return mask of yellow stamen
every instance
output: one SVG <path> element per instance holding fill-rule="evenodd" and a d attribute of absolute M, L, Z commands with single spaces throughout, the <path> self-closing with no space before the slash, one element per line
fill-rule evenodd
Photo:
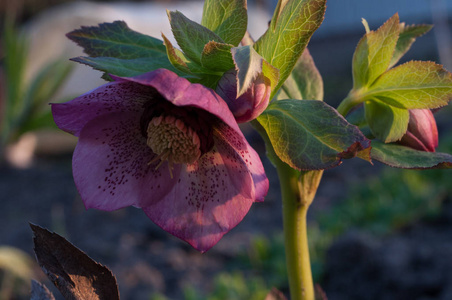
<path fill-rule="evenodd" d="M 201 155 L 200 144 L 200 139 L 197 133 L 192 128 L 187 126 L 182 120 L 178 119 L 170 115 L 168 116 L 161 116 L 155 117 L 149 122 L 147 130 L 147 144 L 156 155 L 148 164 L 148 166 L 160 160 L 155 169 L 158 169 L 164 161 L 168 162 L 171 179 L 173 176 L 172 172 L 174 164 L 191 164 L 198 160 Z"/>

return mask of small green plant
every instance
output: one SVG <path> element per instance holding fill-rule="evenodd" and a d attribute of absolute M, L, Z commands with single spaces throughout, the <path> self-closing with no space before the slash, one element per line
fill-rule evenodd
<path fill-rule="evenodd" d="M 246 279 L 243 274 L 239 272 L 230 273 L 221 273 L 216 277 L 213 290 L 209 296 L 202 295 L 194 289 L 190 287 L 185 289 L 185 300 L 202 300 L 200 299 L 215 300 L 233 299 L 242 300 L 259 300 L 264 299 L 270 289 L 266 285 L 263 279 L 259 277 L 254 277 Z"/>
<path fill-rule="evenodd" d="M 54 124 L 49 105 L 50 100 L 54 98 L 55 95 L 66 81 L 73 68 L 71 64 L 64 62 L 59 59 L 53 60 L 37 72 L 37 73 L 31 80 L 26 81 L 26 75 L 27 57 L 29 50 L 29 46 L 24 35 L 20 33 L 10 20 L 6 20 L 4 27 L 2 46 L 1 53 L 3 53 L 0 70 L 0 78 L 2 89 L 0 89 L 0 150 L 8 144 L 18 139 L 23 133 L 43 128 L 56 128 Z"/>

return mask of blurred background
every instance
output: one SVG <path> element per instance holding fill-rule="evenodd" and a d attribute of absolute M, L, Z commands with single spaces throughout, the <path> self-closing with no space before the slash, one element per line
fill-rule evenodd
<path fill-rule="evenodd" d="M 159 38 L 162 31 L 167 37 L 172 36 L 165 10 L 179 10 L 192 20 L 200 21 L 203 1 L 108 1 L 94 2 L 62 0 L 0 0 L 0 218 L 0 299 L 29 299 L 31 277 L 42 282 L 53 291 L 57 300 L 62 298 L 35 263 L 29 222 L 45 227 L 62 235 L 94 259 L 110 268 L 117 277 L 122 299 L 263 299 L 273 286 L 287 293 L 279 186 L 273 166 L 262 156 L 272 186 L 265 202 L 254 205 L 244 220 L 207 253 L 202 254 L 158 228 L 138 209 L 128 208 L 113 212 L 86 210 L 73 184 L 71 172 L 71 155 L 77 139 L 59 131 L 53 125 L 48 103 L 69 100 L 104 83 L 99 72 L 67 60 L 72 57 L 83 55 L 82 50 L 63 35 L 77 28 L 122 19 L 134 30 Z M 373 166 L 363 161 L 351 160 L 337 168 L 326 171 L 316 199 L 310 211 L 310 241 L 315 281 L 321 285 L 330 299 L 452 299 L 452 176 L 449 170 L 412 171 L 392 169 L 377 163 Z M 373 30 L 398 11 L 402 22 L 409 24 L 427 23 L 436 25 L 432 31 L 417 40 L 401 62 L 414 59 L 438 61 L 452 72 L 452 0 L 329 0 L 325 20 L 310 42 L 309 48 L 324 80 L 326 102 L 335 107 L 345 97 L 352 86 L 351 63 L 353 52 L 361 36 L 365 33 L 360 18 L 365 18 Z M 277 0 L 256 0 L 248 2 L 250 34 L 256 39 L 264 33 Z M 439 151 L 452 153 L 452 110 L 450 105 L 436 113 L 440 139 Z M 243 127 L 254 148 L 264 156 L 265 150 L 262 141 L 250 128 Z"/>

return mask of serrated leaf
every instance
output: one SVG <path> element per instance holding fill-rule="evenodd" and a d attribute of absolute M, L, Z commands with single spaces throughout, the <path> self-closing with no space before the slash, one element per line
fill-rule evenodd
<path fill-rule="evenodd" d="M 258 75 L 262 73 L 265 77 L 269 79 L 272 90 L 274 89 L 277 83 L 279 78 L 279 74 L 278 70 L 271 65 L 266 61 L 256 52 L 252 46 L 243 46 L 241 47 L 232 48 L 231 51 L 234 63 L 238 72 L 237 75 L 238 84 L 237 85 L 237 97 L 245 93 L 252 84 Z"/>
<path fill-rule="evenodd" d="M 400 31 L 399 38 L 397 41 L 396 47 L 390 63 L 389 68 L 393 67 L 400 59 L 402 56 L 410 50 L 411 46 L 416 40 L 416 38 L 421 36 L 425 34 L 431 30 L 433 26 L 424 24 L 420 25 L 414 25 L 406 26 L 405 23 L 400 23 Z"/>
<path fill-rule="evenodd" d="M 433 26 L 424 24 L 420 25 L 414 25 L 406 26 L 405 23 L 400 23 L 400 31 L 398 40 L 395 49 L 394 54 L 391 60 L 389 67 L 390 68 L 396 64 L 400 59 L 410 48 L 416 39 L 416 38 L 421 36 L 430 31 Z"/>
<path fill-rule="evenodd" d="M 400 140 L 407 130 L 409 119 L 409 113 L 407 109 L 403 109 L 388 105 L 376 99 L 372 99 L 365 102 L 364 106 L 366 119 L 373 135 L 386 143 L 393 142 Z"/>
<path fill-rule="evenodd" d="M 407 109 L 431 109 L 440 107 L 446 105 L 451 98 L 452 92 L 452 74 L 443 69 L 441 65 L 436 64 L 432 62 L 411 61 L 389 70 L 379 77 L 378 79 L 363 96 L 367 99 L 376 97 L 390 105 Z"/>
<path fill-rule="evenodd" d="M 205 46 L 201 55 L 201 62 L 202 66 L 208 69 L 215 71 L 222 71 L 224 72 L 233 68 L 234 68 L 234 62 L 232 58 L 231 50 L 234 46 L 230 44 L 219 43 L 214 41 L 209 41 Z"/>
<path fill-rule="evenodd" d="M 162 32 L 162 36 L 167 51 L 167 55 L 170 62 L 175 68 L 185 73 L 192 73 L 187 65 L 189 61 L 182 52 L 175 48 L 173 46 L 163 33 Z"/>
<path fill-rule="evenodd" d="M 247 28 L 247 5 L 246 0 L 206 0 L 204 3 L 202 20 L 201 24 L 215 33 L 227 43 L 236 46 L 239 44 L 245 33 Z"/>
<path fill-rule="evenodd" d="M 395 47 L 399 36 L 399 19 L 398 14 L 396 14 L 383 24 L 378 30 L 367 32 L 359 42 L 354 54 L 352 64 L 354 87 L 355 90 L 371 85 L 379 76 L 387 70 L 393 56 Z"/>
<path fill-rule="evenodd" d="M 167 53 L 169 60 L 174 67 L 185 75 L 180 75 L 188 79 L 193 78 L 206 78 L 211 76 L 215 77 L 220 77 L 219 69 L 228 67 L 223 72 L 230 69 L 234 67 L 232 60 L 232 56 L 229 50 L 229 62 L 227 59 L 227 54 L 223 53 L 216 53 L 215 50 L 211 50 L 215 52 L 210 54 L 213 57 L 206 58 L 206 64 L 211 64 L 211 68 L 204 67 L 186 57 L 185 54 L 176 48 L 174 48 L 170 41 L 162 34 L 165 44 L 167 48 Z M 219 44 L 219 48 L 223 47 L 223 45 L 228 46 L 223 49 L 231 49 L 232 45 L 223 44 Z M 210 44 L 216 42 L 209 42 L 206 46 Z M 208 79 L 207 81 L 209 82 L 212 80 Z M 205 86 L 210 86 L 206 83 Z M 217 66 L 217 69 L 214 67 Z"/>
<path fill-rule="evenodd" d="M 168 11 L 168 15 L 172 31 L 179 46 L 186 56 L 195 62 L 201 65 L 201 54 L 206 44 L 211 41 L 222 43 L 225 43 L 220 37 L 210 30 L 203 26 L 189 19 L 178 11 L 172 12 Z"/>
<path fill-rule="evenodd" d="M 289 99 L 289 100 L 274 101 L 269 106 L 257 119 L 267 133 L 272 146 L 279 158 L 293 168 L 300 170 L 316 170 L 334 167 L 340 164 L 343 158 L 351 158 L 357 155 L 364 159 L 370 161 L 370 142 L 359 130 L 356 126 L 350 124 L 331 107 L 322 101 L 310 100 L 301 101 Z"/>
<path fill-rule="evenodd" d="M 156 60 L 150 57 L 146 57 L 134 59 L 121 59 L 110 57 L 77 57 L 70 60 L 85 64 L 92 67 L 97 70 L 103 71 L 107 73 L 122 77 L 130 77 L 161 68 L 168 69 L 176 73 L 181 76 L 185 75 L 180 71 L 174 68 L 171 64 L 167 58 L 164 60 Z"/>
<path fill-rule="evenodd" d="M 284 94 L 279 94 L 278 99 L 288 99 L 286 98 L 280 98 L 286 96 L 292 99 L 296 99 L 323 100 L 323 80 L 307 48 L 306 48 L 302 55 L 298 60 L 291 74 L 284 83 L 282 87 Z"/>
<path fill-rule="evenodd" d="M 166 56 L 166 50 L 161 40 L 137 32 L 130 29 L 124 21 L 116 21 L 112 23 L 103 23 L 96 26 L 88 27 L 82 26 L 81 29 L 75 30 L 67 34 L 67 37 L 75 42 L 84 49 L 85 53 L 92 57 L 114 57 L 124 59 L 132 59 L 144 57 L 153 57 L 158 60 Z"/>
<path fill-rule="evenodd" d="M 372 143 L 372 150 L 371 152 L 372 158 L 390 166 L 398 168 L 415 169 L 421 169 L 444 168 L 448 169 L 452 168 L 452 155 L 446 153 L 430 152 L 419 151 L 403 146 L 395 144 L 385 144 L 381 142 L 373 140 Z"/>
<path fill-rule="evenodd" d="M 280 77 L 275 89 L 272 90 L 271 99 L 275 95 L 284 82 L 291 73 L 298 59 L 301 55 L 315 30 L 319 27 L 323 20 L 326 6 L 326 0 L 280 0 L 273 16 L 270 26 L 263 36 L 253 45 L 256 51 L 268 62 L 276 68 L 280 70 Z"/>

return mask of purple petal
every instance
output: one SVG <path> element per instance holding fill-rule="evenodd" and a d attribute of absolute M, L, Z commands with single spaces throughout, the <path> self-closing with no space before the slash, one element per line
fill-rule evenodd
<path fill-rule="evenodd" d="M 73 170 L 74 180 L 81 196 L 87 208 L 95 208 L 109 211 L 132 205 L 139 207 L 147 206 L 163 198 L 171 189 L 177 180 L 180 172 L 180 166 L 175 166 L 172 180 L 166 163 L 162 164 L 156 171 L 154 165 L 147 165 L 155 155 L 146 144 L 146 139 L 141 135 L 139 123 L 141 113 L 131 112 L 116 112 L 98 117 L 86 124 L 81 132 L 79 141 L 73 154 Z"/>
<path fill-rule="evenodd" d="M 143 86 L 129 82 L 114 82 L 106 84 L 68 102 L 64 103 L 56 103 L 52 104 L 52 112 L 55 122 L 59 128 L 76 136 L 79 136 L 82 129 L 88 122 L 102 115 L 117 112 L 137 112 L 142 111 L 143 104 L 149 96 L 151 91 L 149 87 Z"/>
<path fill-rule="evenodd" d="M 256 201 L 262 201 L 267 193 L 269 185 L 261 160 L 257 154 L 248 143 L 243 135 L 236 122 L 225 101 L 212 90 L 200 84 L 192 84 L 187 80 L 168 70 L 164 69 L 160 69 L 147 73 L 131 78 L 112 77 L 119 82 L 125 82 L 130 81 L 154 87 L 158 92 L 174 105 L 181 106 L 194 106 L 207 111 L 214 115 L 226 124 L 220 125 L 223 136 L 234 148 L 238 152 L 242 155 L 252 174 L 256 191 Z"/>
<path fill-rule="evenodd" d="M 180 77 L 176 74 L 166 69 L 159 69 L 134 77 L 124 78 L 126 77 L 117 77 L 112 75 L 110 76 L 118 82 L 135 82 L 147 86 L 151 86 L 166 99 L 173 104 L 177 106 L 193 106 L 204 110 L 214 115 L 236 131 L 241 134 L 240 130 L 235 119 L 224 100 L 212 90 L 200 84 L 192 84 L 187 79 Z"/>
<path fill-rule="evenodd" d="M 252 148 L 244 138 L 242 134 L 239 134 L 226 125 L 224 124 L 219 124 L 217 127 L 216 135 L 221 136 L 221 138 L 241 156 L 241 161 L 245 164 L 252 175 L 255 188 L 255 200 L 259 202 L 264 200 L 264 198 L 267 194 L 269 187 L 269 182 L 260 158 L 256 151 Z"/>
<path fill-rule="evenodd" d="M 206 251 L 218 242 L 224 234 L 237 225 L 244 217 L 250 208 L 255 198 L 252 178 L 241 158 L 236 151 L 221 139 L 215 138 L 216 147 L 204 155 L 194 164 L 185 166 L 178 181 L 173 188 L 162 201 L 153 204 L 143 209 L 147 216 L 163 229 L 184 240 L 200 251 Z"/>

